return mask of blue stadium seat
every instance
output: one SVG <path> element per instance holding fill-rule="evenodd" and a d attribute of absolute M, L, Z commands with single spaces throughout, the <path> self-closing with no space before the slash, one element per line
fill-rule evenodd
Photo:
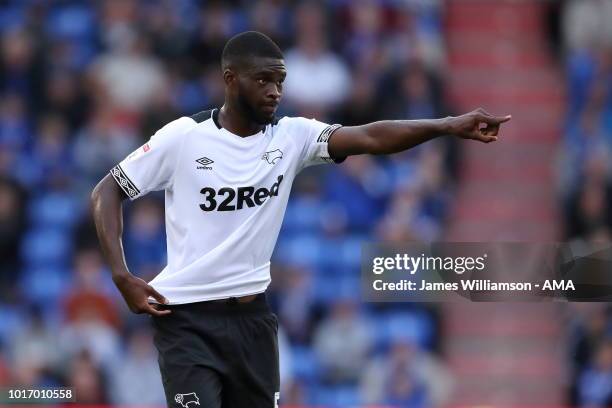
<path fill-rule="evenodd" d="M 206 106 L 210 104 L 210 97 L 205 92 L 200 83 L 196 81 L 181 81 L 179 84 L 174 94 L 179 108 L 182 112 L 196 112 L 200 110 L 202 106 Z"/>
<path fill-rule="evenodd" d="M 282 242 L 279 242 L 280 245 L 276 253 L 281 261 L 290 265 L 315 265 L 319 263 L 322 255 L 321 252 L 321 242 L 318 235 L 305 233 L 287 239 Z"/>
<path fill-rule="evenodd" d="M 48 266 L 41 266 L 36 268 L 26 269 L 21 277 L 20 282 L 21 291 L 28 300 L 33 304 L 59 304 L 62 297 L 67 291 L 70 285 L 69 272 L 61 268 Z"/>
<path fill-rule="evenodd" d="M 2 311 L 0 314 L 0 343 L 5 344 L 10 340 L 11 336 L 14 336 L 23 326 L 27 320 L 24 308 L 21 306 L 16 306 L 5 304 L 0 304 L 0 310 Z"/>
<path fill-rule="evenodd" d="M 49 34 L 60 39 L 68 39 L 78 41 L 87 41 L 93 39 L 95 32 L 95 18 L 93 10 L 85 3 L 81 5 L 73 4 L 68 6 L 52 8 L 48 19 L 46 28 Z"/>
<path fill-rule="evenodd" d="M 302 380 L 306 382 L 314 381 L 318 378 L 320 369 L 319 364 L 314 352 L 309 347 L 297 346 L 293 346 L 291 349 L 291 355 L 293 367 L 293 371 L 296 379 Z"/>
<path fill-rule="evenodd" d="M 22 241 L 21 253 L 21 257 L 28 266 L 39 266 L 52 264 L 55 265 L 64 265 L 69 261 L 72 248 L 71 237 L 60 229 L 56 228 L 35 228 L 28 231 Z"/>
<path fill-rule="evenodd" d="M 344 407 L 359 406 L 360 404 L 359 392 L 356 386 L 319 386 L 314 388 L 312 405 L 330 407 Z"/>
<path fill-rule="evenodd" d="M 421 347 L 426 348 L 430 347 L 434 336 L 434 326 L 432 320 L 426 313 L 419 311 L 395 311 L 386 314 L 382 321 L 383 322 L 379 328 L 382 331 L 381 334 L 388 342 L 401 341 L 410 341 Z"/>
<path fill-rule="evenodd" d="M 25 14 L 23 9 L 17 6 L 3 5 L 3 7 L 0 7 L 0 28 L 3 33 L 22 26 L 25 19 Z"/>
<path fill-rule="evenodd" d="M 313 200 L 306 197 L 300 197 L 299 195 L 291 199 L 287 208 L 283 226 L 284 229 L 290 232 L 315 232 L 320 228 L 322 207 L 323 209 L 322 201 L 317 199 Z"/>
<path fill-rule="evenodd" d="M 340 299 L 359 299 L 361 295 L 360 278 L 358 274 L 352 275 L 343 274 L 338 276 L 334 275 L 329 276 L 321 274 L 315 274 L 313 282 L 313 294 L 315 302 L 324 305 L 328 305 L 334 303 Z"/>
<path fill-rule="evenodd" d="M 57 192 L 51 192 L 51 193 L 40 196 L 31 201 L 28 210 L 30 222 L 38 227 L 47 227 L 68 228 L 74 226 L 81 218 L 82 211 L 81 204 L 78 199 L 74 195 Z"/>

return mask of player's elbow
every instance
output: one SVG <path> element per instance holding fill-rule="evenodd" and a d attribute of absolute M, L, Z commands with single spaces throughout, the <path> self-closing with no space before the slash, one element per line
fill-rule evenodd
<path fill-rule="evenodd" d="M 93 212 L 100 208 L 104 205 L 104 179 L 95 186 L 90 195 L 90 205 Z"/>
<path fill-rule="evenodd" d="M 117 187 L 115 182 L 107 175 L 95 186 L 90 195 L 90 203 L 91 207 L 94 212 L 98 209 L 103 208 L 109 204 L 113 197 L 118 197 Z"/>

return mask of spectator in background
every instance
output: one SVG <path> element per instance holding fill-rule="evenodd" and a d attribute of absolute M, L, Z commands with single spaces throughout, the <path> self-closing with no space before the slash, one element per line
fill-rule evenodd
<path fill-rule="evenodd" d="M 594 161 L 602 161 L 608 163 L 612 154 L 612 139 L 608 122 L 607 105 L 610 98 L 610 93 L 603 83 L 601 78 L 591 84 L 586 103 L 581 112 L 577 115 L 576 119 L 569 122 L 566 132 L 566 138 L 568 159 L 572 166 L 564 169 L 568 174 L 565 181 L 570 189 L 575 188 L 582 178 L 589 176 L 605 179 L 612 175 L 612 169 L 609 164 L 605 164 L 600 168 L 594 168 L 585 164 Z"/>
<path fill-rule="evenodd" d="M 384 211 L 390 192 L 390 183 L 386 174 L 374 158 L 366 155 L 349 157 L 338 170 L 330 174 L 325 180 L 325 195 L 331 203 L 339 206 L 343 211 L 347 226 L 352 231 L 366 231 L 373 225 L 373 221 Z"/>
<path fill-rule="evenodd" d="M 149 5 L 143 10 L 141 10 L 141 19 L 144 25 L 142 35 L 150 41 L 152 52 L 165 62 L 170 64 L 171 72 L 178 68 L 182 57 L 187 53 L 190 38 L 189 34 L 190 22 L 181 15 L 181 9 L 176 7 L 174 2 L 156 2 Z"/>
<path fill-rule="evenodd" d="M 65 299 L 65 314 L 68 322 L 74 322 L 79 320 L 82 315 L 91 315 L 96 316 L 95 320 L 99 320 L 109 326 L 118 329 L 120 325 L 119 316 L 117 311 L 117 307 L 109 293 L 108 287 L 105 283 L 106 273 L 100 253 L 97 249 L 89 248 L 85 248 L 78 251 L 74 259 L 74 286 Z"/>
<path fill-rule="evenodd" d="M 57 189 L 64 190 L 71 185 L 71 175 L 74 169 L 71 150 L 68 144 L 68 127 L 66 122 L 61 116 L 49 113 L 41 117 L 39 121 L 37 136 L 33 148 L 31 156 L 28 161 L 30 166 L 36 168 L 38 172 L 37 179 L 38 181 L 37 186 L 39 190 L 52 189 Z"/>
<path fill-rule="evenodd" d="M 596 360 L 595 351 L 598 345 L 604 343 L 606 338 L 612 331 L 612 324 L 610 318 L 612 315 L 612 309 L 605 304 L 595 303 L 587 303 L 583 304 L 576 303 L 570 304 L 569 313 L 568 359 L 571 363 L 570 368 L 571 381 L 570 388 L 570 401 L 572 405 L 578 405 L 582 397 L 580 395 L 580 388 L 584 388 L 585 384 L 580 385 L 579 382 L 583 374 L 589 367 L 591 363 Z"/>
<path fill-rule="evenodd" d="M 388 69 L 388 61 L 384 53 L 384 48 L 379 45 L 385 42 L 385 36 L 389 34 L 390 18 L 389 9 L 377 1 L 367 0 L 347 4 L 340 10 L 341 16 L 346 16 L 347 29 L 342 40 L 344 54 L 352 66 L 356 67 L 356 71 L 362 71 L 366 76 L 378 75 Z M 354 84 L 358 80 L 353 80 Z"/>
<path fill-rule="evenodd" d="M 0 301 L 14 299 L 15 295 L 15 285 L 18 279 L 21 265 L 21 261 L 19 257 L 21 237 L 22 237 L 26 220 L 24 208 L 25 204 L 25 193 L 21 187 L 15 182 L 5 178 L 0 177 L 0 258 L 2 261 L 0 264 Z"/>
<path fill-rule="evenodd" d="M 66 121 L 70 131 L 74 131 L 80 128 L 84 124 L 90 108 L 90 99 L 85 91 L 86 87 L 84 82 L 78 73 L 65 70 L 57 70 L 50 73 L 45 89 L 44 104 L 46 106 L 53 107 L 53 112 L 59 115 Z"/>
<path fill-rule="evenodd" d="M 115 119 L 112 112 L 104 107 L 98 107 L 92 114 L 85 127 L 77 134 L 74 146 L 74 153 L 77 169 L 82 177 L 78 180 L 84 184 L 83 190 L 90 190 L 95 180 L 103 176 L 113 164 L 137 148 L 141 141 L 134 129 L 124 126 Z"/>
<path fill-rule="evenodd" d="M 135 203 L 134 207 L 130 215 L 124 237 L 124 244 L 127 256 L 128 264 L 132 272 L 146 280 L 150 280 L 161 271 L 166 264 L 166 241 L 164 221 L 163 205 L 157 200 L 151 197 L 148 197 Z"/>
<path fill-rule="evenodd" d="M 284 270 L 284 275 L 280 287 L 280 291 L 283 295 L 278 306 L 278 315 L 288 337 L 291 341 L 298 344 L 310 341 L 311 326 L 311 315 L 313 306 L 313 302 L 311 286 L 311 272 L 306 269 L 296 268 L 288 269 Z"/>
<path fill-rule="evenodd" d="M 346 99 L 350 86 L 350 74 L 344 62 L 335 55 L 328 51 L 324 17 L 322 9 L 315 2 L 307 2 L 298 6 L 296 17 L 296 47 L 289 50 L 285 55 L 285 62 L 288 74 L 284 86 L 284 99 L 288 105 L 294 108 L 300 115 L 308 117 L 324 117 L 327 112 Z"/>
<path fill-rule="evenodd" d="M 15 336 L 10 339 L 7 359 L 9 363 L 9 379 L 11 387 L 28 388 L 37 388 L 58 386 L 58 370 L 63 362 L 57 347 L 58 343 L 57 338 L 48 325 L 42 321 L 42 314 L 40 310 L 33 308 L 28 313 L 30 321 L 11 333 Z"/>
<path fill-rule="evenodd" d="M 612 406 L 612 335 L 609 333 L 607 338 L 599 344 L 595 350 L 595 354 L 588 369 L 582 375 L 579 381 L 580 406 L 597 407 L 608 407 Z"/>
<path fill-rule="evenodd" d="M 22 95 L 17 93 L 8 92 L 4 98 L 0 99 L 0 172 L 5 177 L 9 177 L 17 182 L 25 188 L 30 187 L 35 184 L 37 176 L 36 171 L 29 166 L 26 156 L 27 149 L 31 148 L 32 140 L 32 125 L 28 120 L 27 112 L 25 106 L 25 101 Z"/>
<path fill-rule="evenodd" d="M 44 374 L 40 365 L 28 360 L 18 360 L 10 363 L 10 386 L 12 387 L 29 388 L 42 387 L 46 385 L 44 379 Z"/>
<path fill-rule="evenodd" d="M 3 151 L 7 151 L 13 154 L 23 152 L 31 142 L 31 124 L 29 123 L 24 99 L 21 94 L 8 91 L 0 101 L 0 145 Z"/>
<path fill-rule="evenodd" d="M 111 369 L 109 377 L 112 381 L 111 392 L 110 396 L 114 404 L 121 405 L 162 406 L 166 402 L 157 362 L 157 354 L 152 343 L 152 337 L 149 328 L 135 327 L 127 337 L 127 346 L 122 356 Z"/>
<path fill-rule="evenodd" d="M 223 2 L 211 2 L 208 6 L 200 10 L 199 15 L 199 22 L 188 53 L 191 57 L 191 61 L 193 65 L 193 70 L 189 73 L 195 73 L 202 70 L 213 61 L 217 61 L 222 52 L 223 46 L 225 42 L 232 34 L 235 30 L 234 24 L 236 23 L 233 17 L 231 8 L 227 7 Z"/>
<path fill-rule="evenodd" d="M 578 221 L 579 223 L 577 232 L 581 235 L 589 235 L 601 225 L 605 225 L 607 221 L 607 214 L 606 201 L 607 203 L 605 185 L 593 180 L 587 180 L 580 190 L 578 197 Z"/>
<path fill-rule="evenodd" d="M 588 85 L 589 89 L 584 106 L 577 100 L 580 96 L 574 95 L 575 100 L 574 105 L 580 109 L 575 116 L 575 120 L 569 121 L 566 133 L 561 172 L 561 193 L 565 196 L 566 214 L 566 235 L 573 238 L 590 235 L 602 227 L 608 228 L 612 227 L 612 218 L 608 215 L 612 209 L 609 198 L 612 187 L 612 167 L 609 162 L 612 155 L 612 127 L 608 121 L 611 97 L 609 89 L 605 84 L 609 81 L 599 74 L 593 78 Z"/>
<path fill-rule="evenodd" d="M 440 17 L 435 9 L 440 5 L 435 2 L 420 1 L 407 1 L 400 4 L 393 11 L 393 28 L 383 45 L 385 52 L 384 60 L 387 66 L 405 66 L 411 63 L 423 63 L 429 70 L 438 71 L 442 68 L 444 61 L 444 50 L 440 28 Z"/>
<path fill-rule="evenodd" d="M 427 394 L 424 386 L 412 373 L 404 371 L 404 367 L 396 367 L 396 371 L 390 374 L 390 383 L 387 390 L 386 402 L 395 406 L 400 406 L 410 408 L 418 408 L 431 406 L 427 400 Z"/>
<path fill-rule="evenodd" d="M 5 387 L 9 385 L 9 368 L 4 355 L 4 349 L 2 343 L 0 343 L 0 386 Z"/>
<path fill-rule="evenodd" d="M 412 407 L 433 406 L 441 406 L 448 402 L 452 385 L 450 377 L 443 365 L 432 355 L 419 349 L 411 340 L 404 338 L 399 338 L 394 341 L 388 353 L 371 361 L 363 372 L 361 380 L 361 386 L 362 400 L 368 404 L 395 404 Z"/>
<path fill-rule="evenodd" d="M 381 220 L 377 227 L 377 234 L 381 239 L 399 242 L 403 240 L 432 241 L 436 239 L 440 232 L 440 226 L 434 218 L 425 214 L 423 209 L 424 195 L 423 187 L 418 183 L 400 188 L 398 192 L 394 195 L 383 218 Z"/>
<path fill-rule="evenodd" d="M 27 104 L 26 108 L 33 109 L 40 99 L 40 93 L 43 88 L 41 85 L 44 77 L 43 72 L 44 66 L 40 60 L 40 56 L 35 48 L 33 36 L 24 29 L 18 28 L 12 28 L 4 32 L 0 41 L 0 89 L 5 92 L 18 93 L 25 97 Z"/>
<path fill-rule="evenodd" d="M 253 3 L 249 11 L 249 16 L 252 23 L 252 29 L 263 33 L 274 39 L 281 49 L 285 49 L 288 45 L 288 36 L 289 24 L 292 12 L 283 1 L 273 0 L 264 0 Z"/>
<path fill-rule="evenodd" d="M 174 90 L 170 85 L 166 92 L 156 94 L 150 102 L 149 108 L 142 113 L 140 120 L 140 131 L 139 136 L 142 141 L 147 140 L 159 129 L 169 122 L 180 116 L 179 109 L 184 110 L 198 109 L 191 106 L 197 104 L 200 106 L 205 105 L 209 102 L 199 96 L 200 88 L 203 93 L 203 87 L 200 83 L 193 84 L 184 82 L 178 85 L 179 91 Z M 193 86 L 197 87 L 196 96 L 189 95 L 190 91 L 185 89 Z"/>
<path fill-rule="evenodd" d="M 608 23 L 612 18 L 612 3 L 606 0 L 572 0 L 567 2 L 563 18 L 563 29 L 566 45 L 569 50 L 573 52 L 579 52 L 604 44 L 612 45 L 612 29 Z"/>
<path fill-rule="evenodd" d="M 291 354 L 291 346 L 283 328 L 279 326 L 278 334 L 279 356 L 280 393 L 282 394 L 286 393 L 293 387 L 294 381 L 294 371 L 293 362 Z"/>
<path fill-rule="evenodd" d="M 102 371 L 87 350 L 83 350 L 73 356 L 68 367 L 68 371 L 66 377 L 66 385 L 72 389 L 78 403 L 83 404 L 107 404 L 109 400 L 106 389 L 105 377 Z"/>
<path fill-rule="evenodd" d="M 59 340 L 62 356 L 64 360 L 73 358 L 80 353 L 88 353 L 88 359 L 93 359 L 96 365 L 102 367 L 106 370 L 114 364 L 115 364 L 120 355 L 120 340 L 118 332 L 93 313 L 93 309 L 86 309 L 78 312 L 74 319 L 62 327 L 59 333 Z"/>
<path fill-rule="evenodd" d="M 141 34 L 129 26 L 123 25 L 115 25 L 107 33 L 107 39 L 110 50 L 108 54 L 101 56 L 92 68 L 91 74 L 98 90 L 95 94 L 101 101 L 115 109 L 128 124 L 137 119 L 139 113 L 148 107 L 149 103 L 159 93 L 165 89 L 166 76 L 159 61 L 149 52 L 150 44 Z"/>
<path fill-rule="evenodd" d="M 340 299 L 332 306 L 329 316 L 321 322 L 315 331 L 313 341 L 314 351 L 322 366 L 324 381 L 330 384 L 356 384 L 360 374 L 365 364 L 372 342 L 370 326 L 359 313 L 357 306 L 352 299 Z"/>
<path fill-rule="evenodd" d="M 425 66 L 417 61 L 413 61 L 392 72 L 386 83 L 386 90 L 388 97 L 384 99 L 385 103 L 384 109 L 385 115 L 395 119 L 435 118 L 445 110 L 436 91 L 437 81 L 434 75 L 427 71 Z"/>
<path fill-rule="evenodd" d="M 36 307 L 32 307 L 25 325 L 20 330 L 16 332 L 10 340 L 10 351 L 12 366 L 33 373 L 38 373 L 40 377 L 54 378 L 59 371 L 62 363 L 57 336 L 53 331 L 49 324 L 45 322 L 41 310 Z"/>
<path fill-rule="evenodd" d="M 354 78 L 347 99 L 351 101 L 349 104 L 341 104 L 338 108 L 332 115 L 333 122 L 342 124 L 345 126 L 354 126 L 375 121 L 382 116 L 383 111 L 379 105 L 380 101 L 378 100 L 377 89 L 379 82 L 378 75 L 371 73 L 366 69 L 358 69 L 354 74 Z"/>
<path fill-rule="evenodd" d="M 74 286 L 64 301 L 64 312 L 66 319 L 65 325 L 61 329 L 59 335 L 63 356 L 65 358 L 73 357 L 82 352 L 87 352 L 88 359 L 92 359 L 96 364 L 106 369 L 114 364 L 119 357 L 120 343 L 118 329 L 121 324 L 117 308 L 117 304 L 109 294 L 109 288 L 105 283 L 102 277 L 106 277 L 101 257 L 97 249 L 87 249 L 80 250 L 75 256 L 74 263 Z M 85 363 L 81 361 L 79 367 Z"/>

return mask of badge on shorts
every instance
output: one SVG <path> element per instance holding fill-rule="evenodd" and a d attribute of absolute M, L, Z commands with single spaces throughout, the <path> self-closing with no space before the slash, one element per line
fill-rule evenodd
<path fill-rule="evenodd" d="M 187 394 L 183 394 L 177 393 L 174 398 L 177 403 L 181 405 L 181 407 L 186 408 L 193 408 L 193 406 L 190 407 L 189 403 L 190 404 L 196 405 L 200 405 L 198 396 L 197 396 L 195 392 L 192 392 Z"/>

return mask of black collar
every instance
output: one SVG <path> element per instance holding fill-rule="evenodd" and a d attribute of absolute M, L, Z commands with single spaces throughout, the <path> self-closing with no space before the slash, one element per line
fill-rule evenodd
<path fill-rule="evenodd" d="M 214 123 L 218 129 L 222 129 L 222 126 L 220 125 L 219 118 L 219 113 L 220 109 L 215 107 L 212 111 L 211 117 Z M 277 125 L 280 119 L 279 117 L 275 116 L 270 124 L 272 126 Z M 265 126 L 264 129 L 265 131 Z"/>
<path fill-rule="evenodd" d="M 222 127 L 219 122 L 218 118 L 220 109 L 216 108 L 215 107 L 212 111 L 212 115 L 211 116 L 213 121 L 217 127 L 218 129 L 222 129 Z"/>

